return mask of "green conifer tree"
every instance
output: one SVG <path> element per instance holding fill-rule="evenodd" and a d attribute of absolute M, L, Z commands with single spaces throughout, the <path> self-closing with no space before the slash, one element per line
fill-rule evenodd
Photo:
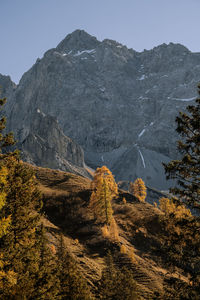
<path fill-rule="evenodd" d="M 10 290 L 7 290 L 4 286 L 3 290 L 0 290 L 0 295 L 6 298 L 15 299 L 28 299 L 28 295 L 32 294 L 34 290 L 34 275 L 38 270 L 37 257 L 37 253 L 35 253 L 35 231 L 39 221 L 39 215 L 37 211 L 39 207 L 38 200 L 39 194 L 35 191 L 36 187 L 33 178 L 33 174 L 23 164 L 12 157 L 7 157 L 6 162 L 9 171 L 8 175 L 7 202 L 5 207 L 4 214 L 12 216 L 11 222 L 8 233 L 2 241 L 2 246 L 4 253 L 4 258 L 9 264 L 7 262 L 7 269 L 12 270 L 17 274 L 17 284 L 12 290 L 13 298 L 10 296 Z"/>
<path fill-rule="evenodd" d="M 191 278 L 191 285 L 187 287 L 191 297 L 193 290 L 194 294 L 199 290 L 200 280 L 200 266 L 199 262 L 200 252 L 200 223 L 198 214 L 196 215 L 191 215 L 186 209 L 184 210 L 182 205 L 190 205 L 190 207 L 200 210 L 200 129 L 200 98 L 196 98 L 196 105 L 191 105 L 187 107 L 187 113 L 180 112 L 179 115 L 176 119 L 177 127 L 177 131 L 183 140 L 178 141 L 178 147 L 181 157 L 179 160 L 173 160 L 168 164 L 164 164 L 167 179 L 177 179 L 177 186 L 171 189 L 171 194 L 179 196 L 172 198 L 176 204 L 176 210 L 174 214 L 168 216 L 168 218 L 164 221 L 168 236 L 163 245 L 170 259 L 169 264 L 177 265 L 190 274 Z M 177 219 L 177 212 L 179 206 L 180 210 Z M 200 95 L 200 84 L 199 87 L 198 85 Z"/>
<path fill-rule="evenodd" d="M 14 144 L 14 139 L 12 133 L 4 135 L 2 132 L 5 128 L 6 119 L 3 116 L 0 120 L 0 152 L 4 152 L 0 156 L 0 185 L 1 197 L 0 220 L 4 227 L 1 227 L 0 242 L 0 298 L 12 300 L 23 299 L 56 299 L 56 277 L 54 277 L 54 287 L 52 283 L 53 271 L 52 259 L 48 251 L 44 234 L 44 230 L 38 230 L 41 222 L 39 212 L 42 204 L 40 194 L 37 188 L 37 184 L 32 170 L 26 165 L 19 160 L 19 154 L 17 151 L 13 152 L 6 151 L 7 147 Z M 0 107 L 5 103 L 6 99 L 0 99 Z"/>
<path fill-rule="evenodd" d="M 17 283 L 16 277 L 16 273 L 12 269 L 7 271 L 7 266 L 9 263 L 9 261 L 6 261 L 1 242 L 3 237 L 8 233 L 8 230 L 11 223 L 11 214 L 4 215 L 3 211 L 6 205 L 6 201 L 7 195 L 6 190 L 8 183 L 7 177 L 8 175 L 8 170 L 3 163 L 3 158 L 6 156 L 2 154 L 2 150 L 6 149 L 6 147 L 13 146 L 14 142 L 13 134 L 11 133 L 3 135 L 3 131 L 5 128 L 6 122 L 6 118 L 1 116 L 0 121 L 0 289 L 6 288 L 12 290 L 13 286 Z M 6 100 L 5 98 L 0 100 L 0 113 L 2 106 L 5 104 Z M 7 155 L 15 153 L 7 153 Z"/>
<path fill-rule="evenodd" d="M 133 278 L 133 277 L 132 273 L 126 268 L 124 266 L 121 270 L 115 267 L 111 253 L 108 253 L 107 257 L 106 258 L 106 268 L 103 270 L 100 285 L 101 299 L 108 300 L 133 300 L 138 299 L 137 292 L 136 284 Z"/>
<path fill-rule="evenodd" d="M 58 295 L 60 290 L 60 282 L 59 282 L 57 266 L 56 262 L 56 258 L 51 251 L 46 237 L 46 232 L 43 224 L 42 223 L 36 231 L 36 235 L 35 252 L 37 253 L 38 261 L 38 271 L 35 276 L 35 282 L 34 291 L 32 297 L 33 299 L 48 300 L 61 299 Z"/>
<path fill-rule="evenodd" d="M 61 234 L 60 241 L 57 253 L 58 263 L 57 262 L 58 270 L 58 274 L 60 282 L 60 291 L 59 296 L 64 300 L 88 300 L 92 299 L 91 294 L 86 281 L 78 269 L 76 262 L 74 260 L 66 250 L 64 243 L 63 237 Z"/>
<path fill-rule="evenodd" d="M 6 299 L 56 299 L 57 289 L 57 282 L 55 268 L 55 264 L 53 264 L 51 255 L 48 250 L 43 228 L 39 229 L 41 221 L 41 216 L 39 212 L 42 204 L 40 194 L 37 188 L 37 184 L 32 170 L 20 161 L 13 157 L 9 156 L 4 160 L 9 171 L 8 176 L 7 200 L 6 205 L 4 208 L 4 213 L 12 215 L 11 221 L 7 235 L 2 240 L 2 248 L 5 254 L 4 258 L 6 262 L 6 269 L 14 271 L 17 277 L 17 283 L 12 289 L 12 291 L 4 286 L 0 291 L 0 295 Z"/>
<path fill-rule="evenodd" d="M 11 217 L 10 215 L 6 217 L 2 215 L 2 210 L 6 203 L 6 194 L 5 190 L 7 183 L 7 177 L 8 173 L 7 168 L 4 167 L 0 168 L 0 243 L 3 236 L 4 237 L 8 232 L 9 227 L 11 222 Z M 5 285 L 7 289 L 12 289 L 12 288 L 16 283 L 16 273 L 12 270 L 6 270 L 7 263 L 8 263 L 4 258 L 4 254 L 0 246 L 0 289 L 2 289 Z"/>
<path fill-rule="evenodd" d="M 187 107 L 187 113 L 180 112 L 178 117 L 176 119 L 177 127 L 177 131 L 183 139 L 178 142 L 178 149 L 182 157 L 178 160 L 173 160 L 168 164 L 164 164 L 166 175 L 167 173 L 167 179 L 177 179 L 178 185 L 174 188 L 170 189 L 172 193 L 179 196 L 182 201 L 200 210 L 200 98 L 196 98 L 196 105 L 191 105 Z M 199 96 L 200 94 L 200 83 L 198 87 L 199 89 Z"/>

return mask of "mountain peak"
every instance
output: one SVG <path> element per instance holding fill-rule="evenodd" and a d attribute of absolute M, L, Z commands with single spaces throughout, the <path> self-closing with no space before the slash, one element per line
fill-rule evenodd
<path fill-rule="evenodd" d="M 92 36 L 83 30 L 78 30 L 80 29 L 76 30 L 70 34 L 67 35 L 58 45 L 56 49 L 59 51 L 73 50 L 77 50 L 92 49 L 97 47 L 100 42 L 95 38 L 97 37 Z"/>
<path fill-rule="evenodd" d="M 172 43 L 166 44 L 164 43 L 158 46 L 153 48 L 152 51 L 156 52 L 161 51 L 166 51 L 172 54 L 178 55 L 186 53 L 190 53 L 189 49 L 183 45 L 179 43 L 174 43 L 170 42 Z"/>

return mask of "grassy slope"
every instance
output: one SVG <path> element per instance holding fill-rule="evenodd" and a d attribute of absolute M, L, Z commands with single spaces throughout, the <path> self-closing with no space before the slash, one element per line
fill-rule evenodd
<path fill-rule="evenodd" d="M 155 291 L 162 293 L 163 289 L 163 281 L 165 277 L 177 277 L 187 280 L 178 270 L 172 274 L 165 268 L 164 259 L 167 254 L 160 251 L 160 236 L 162 232 L 159 221 L 159 216 L 161 213 L 158 209 L 147 203 L 138 202 L 133 196 L 121 189 L 119 198 L 113 201 L 114 216 L 118 226 L 119 232 L 119 242 L 112 242 L 102 237 L 100 226 L 96 224 L 87 208 L 89 202 L 90 190 L 90 180 L 86 178 L 64 172 L 42 168 L 35 168 L 39 186 L 44 198 L 44 209 L 46 216 L 44 222 L 48 230 L 49 241 L 56 246 L 58 242 L 58 238 L 60 230 L 64 233 L 66 247 L 78 262 L 81 270 L 87 279 L 95 294 L 96 288 L 96 283 L 101 276 L 101 273 L 104 266 L 104 258 L 109 248 L 115 254 L 115 262 L 120 266 L 125 265 L 134 271 L 135 276 L 142 299 L 151 299 L 151 295 Z M 126 246 L 127 252 L 134 251 L 134 261 L 131 260 L 127 254 L 120 254 L 120 248 L 122 244 Z M 123 205 L 122 198 L 126 198 L 127 203 Z"/>

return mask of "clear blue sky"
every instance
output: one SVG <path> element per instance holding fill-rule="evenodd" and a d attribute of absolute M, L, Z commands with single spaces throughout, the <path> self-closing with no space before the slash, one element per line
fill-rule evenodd
<path fill-rule="evenodd" d="M 200 0 L 0 0 L 0 73 L 6 75 L 10 75 L 13 81 L 17 83 L 25 71 L 27 71 L 35 62 L 38 57 L 42 57 L 47 50 L 54 47 L 68 34 L 77 29 L 83 29 L 100 40 L 107 38 L 116 40 L 138 51 L 143 51 L 143 49 L 150 49 L 160 44 L 172 42 L 177 43 L 181 43 L 194 52 L 200 52 Z"/>

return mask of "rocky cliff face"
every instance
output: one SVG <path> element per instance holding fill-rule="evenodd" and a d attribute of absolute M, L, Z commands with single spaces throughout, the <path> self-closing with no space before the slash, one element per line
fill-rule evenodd
<path fill-rule="evenodd" d="M 38 109 L 32 114 L 32 121 L 30 125 L 29 133 L 22 143 L 19 144 L 19 148 L 22 152 L 22 159 L 34 164 L 55 169 L 66 171 L 85 176 L 89 175 L 84 167 L 84 154 L 82 148 L 63 133 L 54 117 L 46 115 Z"/>
<path fill-rule="evenodd" d="M 21 150 L 21 155 L 22 159 L 34 165 L 39 165 L 39 166 L 52 168 L 70 172 L 88 177 L 91 177 L 85 168 L 83 149 L 76 143 L 65 135 L 61 129 L 55 117 L 45 114 L 37 108 L 29 116 L 29 127 L 24 126 L 23 122 L 19 120 L 20 123 L 17 138 L 21 137 L 21 132 L 25 133 L 25 139 L 20 139 L 17 143 L 17 148 Z M 14 96 L 16 85 L 11 81 L 10 77 L 0 75 L 1 97 L 7 96 L 10 99 L 14 100 Z M 10 112 L 15 104 L 15 102 L 8 101 L 5 106 L 3 113 L 7 115 L 8 119 L 8 127 L 10 127 Z"/>
<path fill-rule="evenodd" d="M 12 109 L 14 103 L 15 95 L 15 90 L 17 87 L 15 83 L 11 80 L 10 76 L 5 76 L 1 74 L 0 75 L 0 97 L 2 98 L 7 97 L 7 101 L 8 100 L 5 106 L 4 107 L 4 114 L 7 114 L 5 115 L 10 116 L 10 112 Z"/>
<path fill-rule="evenodd" d="M 200 75 L 200 53 L 192 53 L 182 45 L 177 44 L 161 45 L 152 50 L 139 53 L 111 40 L 100 41 L 83 31 L 77 30 L 65 38 L 57 47 L 46 52 L 42 59 L 38 59 L 32 68 L 24 74 L 12 97 L 8 99 L 11 104 L 7 112 L 9 123 L 9 128 L 15 131 L 21 142 L 27 139 L 31 127 L 32 113 L 38 108 L 46 114 L 56 117 L 64 133 L 83 147 L 87 164 L 93 167 L 104 164 L 113 170 L 117 180 L 133 180 L 137 176 L 141 177 L 151 186 L 164 189 L 168 187 L 161 163 L 177 157 L 176 149 L 175 116 L 189 104 L 193 103 L 196 96 L 196 88 Z"/>

